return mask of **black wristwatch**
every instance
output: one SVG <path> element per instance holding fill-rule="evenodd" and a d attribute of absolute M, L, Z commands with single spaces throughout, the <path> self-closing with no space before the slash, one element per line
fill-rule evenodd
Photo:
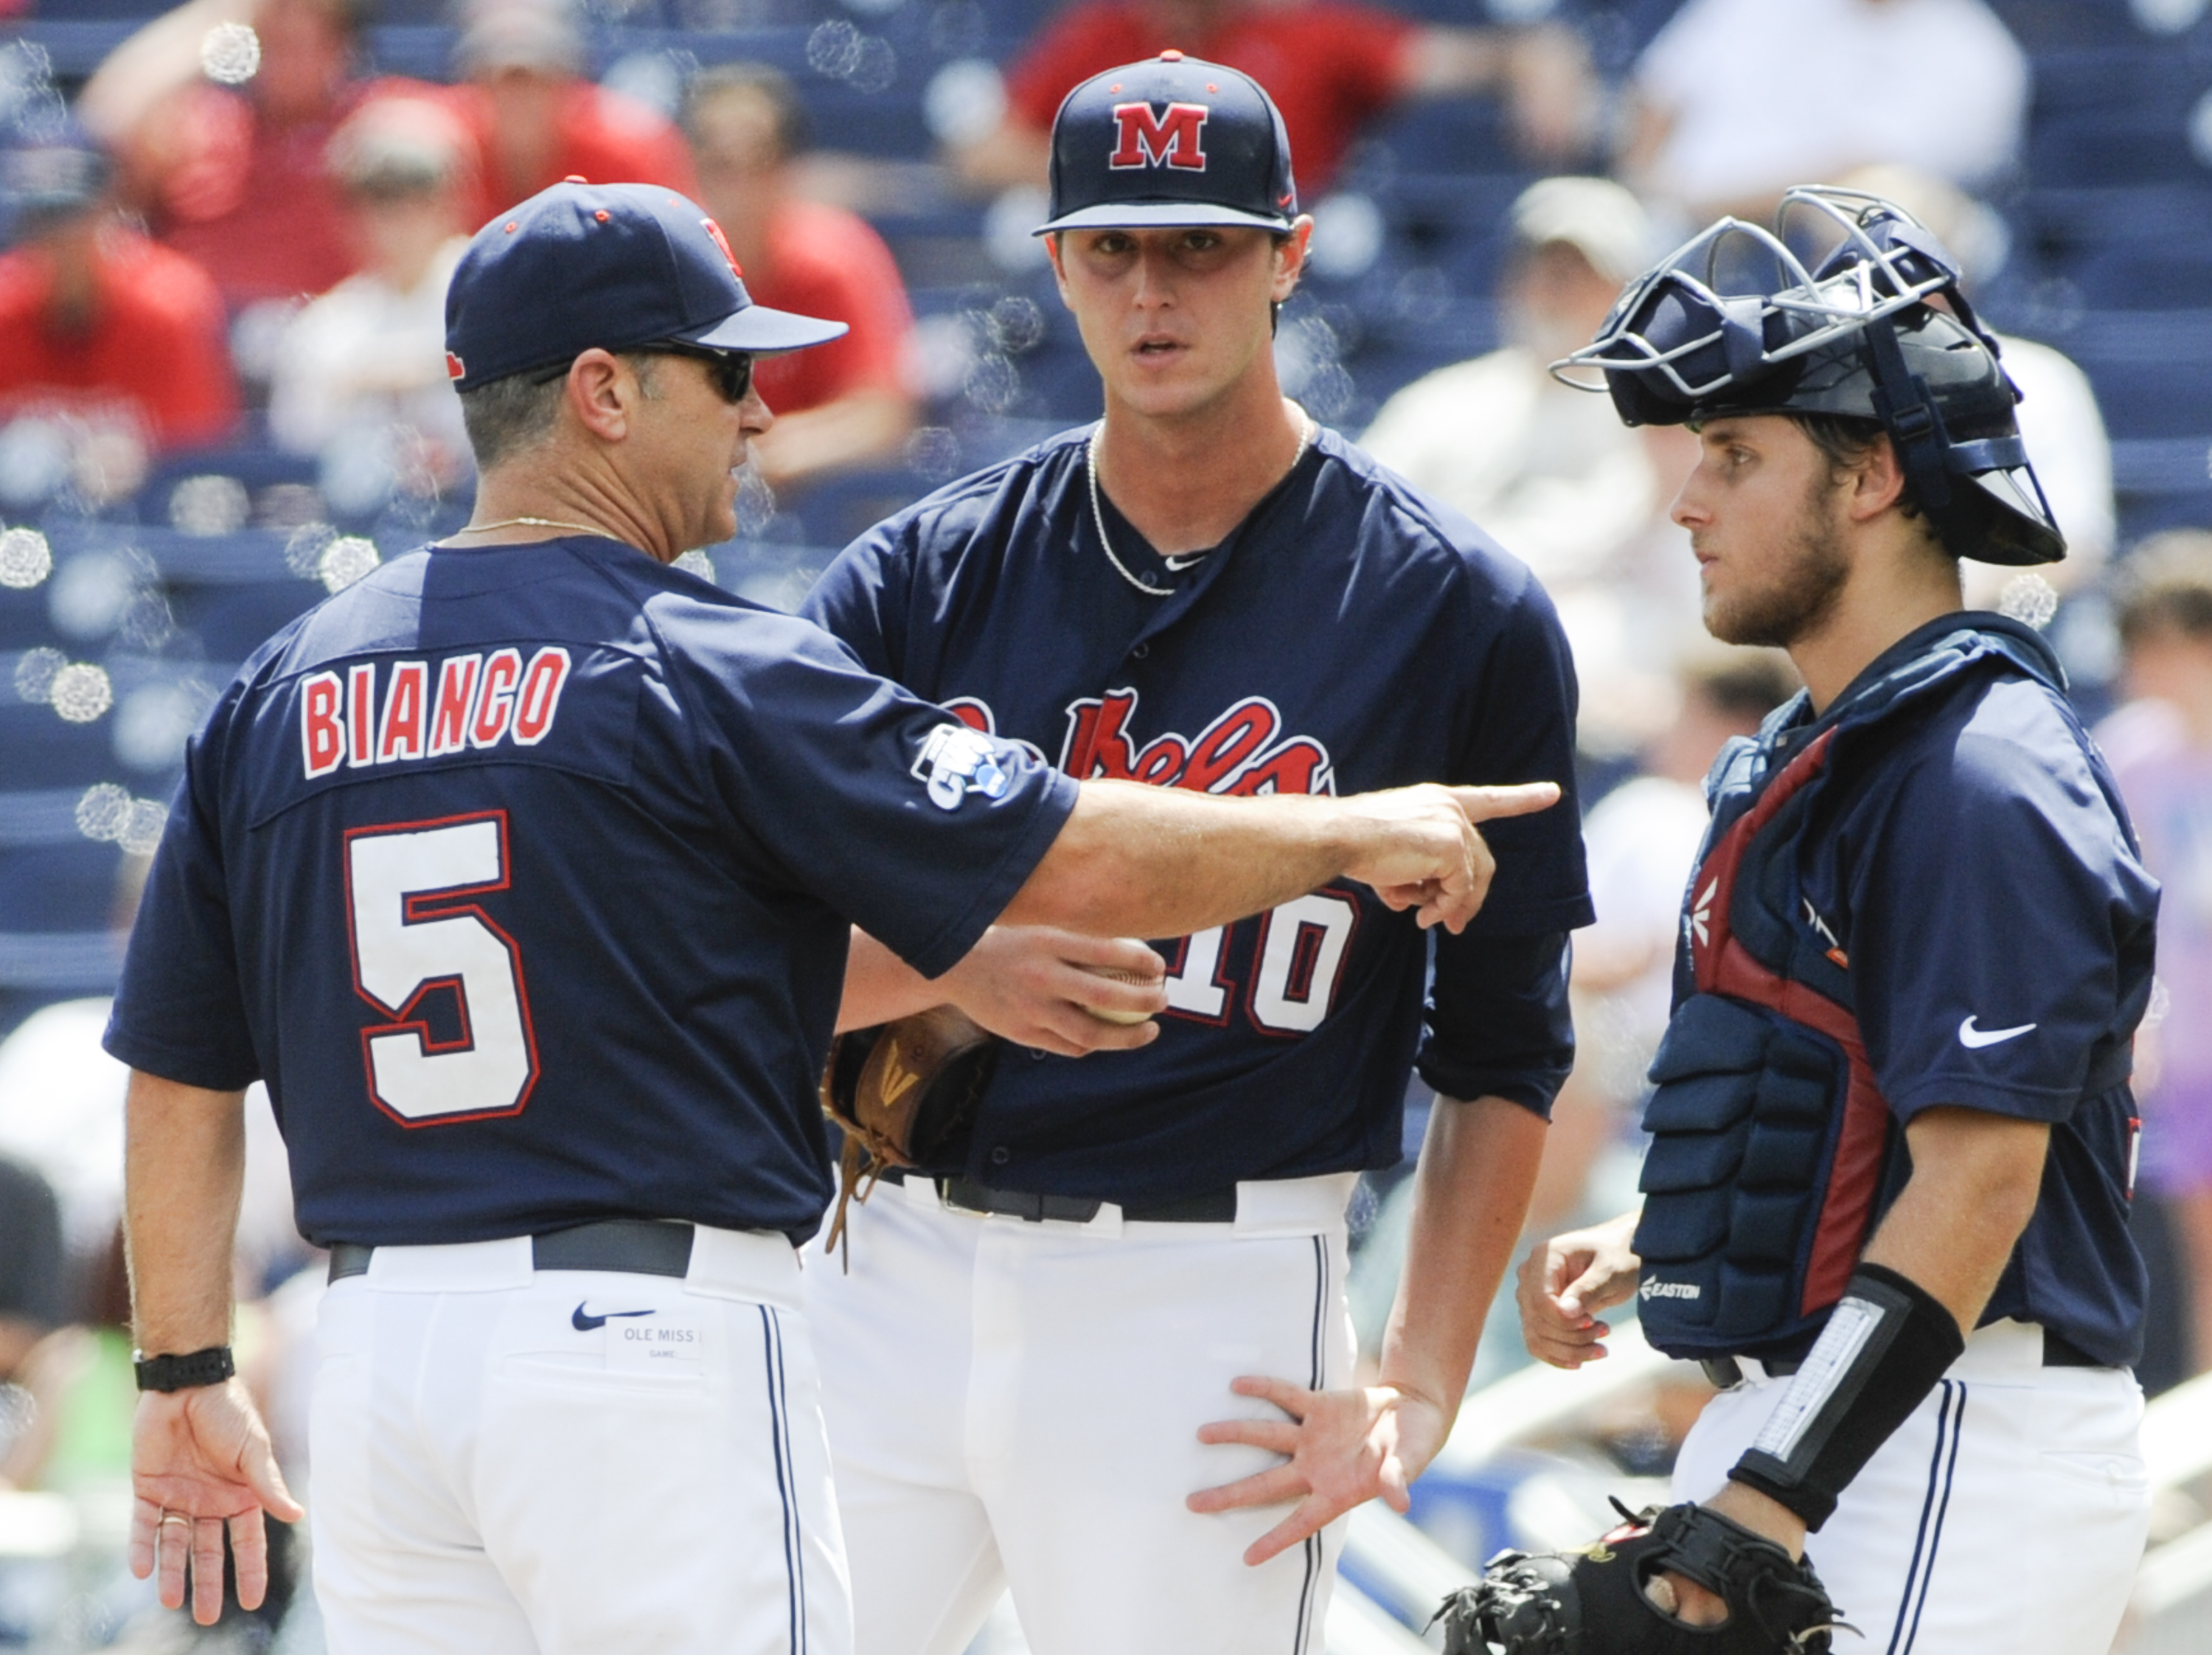
<path fill-rule="evenodd" d="M 165 1354 L 150 1357 L 133 1352 L 137 1388 L 142 1391 L 167 1392 L 220 1384 L 236 1373 L 232 1352 L 228 1346 L 219 1346 L 182 1355 Z"/>

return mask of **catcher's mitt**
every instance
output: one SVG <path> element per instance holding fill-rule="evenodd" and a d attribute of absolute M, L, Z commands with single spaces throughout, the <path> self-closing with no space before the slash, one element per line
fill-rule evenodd
<path fill-rule="evenodd" d="M 942 1006 L 897 1021 L 842 1035 L 833 1042 L 820 1088 L 823 1109 L 844 1130 L 839 1199 L 824 1250 L 836 1250 L 844 1232 L 848 1205 L 854 1198 L 864 1201 L 885 1168 L 921 1165 L 945 1159 L 966 1131 L 997 1061 L 997 1040 L 952 1006 Z"/>
<path fill-rule="evenodd" d="M 1480 1584 L 1455 1592 L 1437 1612 L 1445 1628 L 1447 1655 L 1827 1655 L 1832 1628 L 1842 1624 L 1811 1566 L 1792 1561 L 1782 1547 L 1705 1506 L 1683 1504 L 1637 1513 L 1594 1544 L 1568 1552 L 1531 1555 L 1507 1549 L 1492 1559 Z M 1725 1600 L 1729 1619 L 1719 1626 L 1694 1627 L 1657 1607 L 1645 1596 L 1644 1583 L 1664 1570 L 1696 1582 Z"/>

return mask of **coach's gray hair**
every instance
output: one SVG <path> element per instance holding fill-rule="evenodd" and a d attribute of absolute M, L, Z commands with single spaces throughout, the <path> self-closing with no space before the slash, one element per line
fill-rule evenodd
<path fill-rule="evenodd" d="M 465 431 L 480 473 L 542 443 L 551 434 L 565 386 L 566 376 L 536 384 L 529 374 L 512 374 L 459 393 Z M 652 353 L 626 351 L 615 353 L 631 366 L 647 399 L 658 398 L 660 390 Z"/>
<path fill-rule="evenodd" d="M 562 379 L 535 384 L 528 374 L 514 374 L 459 393 L 465 431 L 480 472 L 489 469 L 542 441 L 551 431 L 565 382 Z"/>

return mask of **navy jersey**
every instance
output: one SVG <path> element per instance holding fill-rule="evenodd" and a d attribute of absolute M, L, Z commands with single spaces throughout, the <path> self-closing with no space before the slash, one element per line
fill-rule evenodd
<path fill-rule="evenodd" d="M 2158 886 L 2144 868 L 2113 778 L 2064 696 L 2057 660 L 2033 631 L 1996 616 L 1947 617 L 1916 631 L 1881 656 L 1816 720 L 1802 695 L 1772 715 L 1757 740 L 1733 743 L 1715 767 L 1716 832 L 1741 815 L 1759 782 L 1830 727 L 1881 719 L 1858 747 L 1849 784 L 1823 793 L 1797 856 L 1803 921 L 1846 964 L 1869 1061 L 1890 1110 L 1903 1122 L 1931 1106 L 1957 1105 L 2052 1125 L 2040 1201 L 1984 1316 L 2054 1326 L 2100 1360 L 2127 1366 L 2139 1354 L 2146 1281 L 2127 1223 L 2138 1120 L 2126 1079 L 2128 1047 L 2150 995 Z M 1999 660 L 1917 687 L 1915 671 L 1934 647 L 1969 626 L 1996 637 L 2030 672 Z M 1689 935 L 1698 917 L 1695 892 L 1686 920 L 1677 998 L 1689 993 Z M 1880 718 L 1881 702 L 1910 692 L 1899 716 Z"/>
<path fill-rule="evenodd" d="M 394 561 L 280 632 L 245 666 L 195 740 L 132 938 L 106 1045 L 121 1060 L 159 1076 L 219 1090 L 266 1078 L 289 1147 L 300 1226 L 316 1243 L 434 1244 L 495 1238 L 623 1214 L 811 1234 L 830 1196 L 817 1083 L 842 992 L 848 921 L 864 926 L 926 973 L 957 962 L 1028 877 L 1073 805 L 1068 780 L 864 671 L 833 638 L 612 541 L 583 537 L 524 547 L 434 548 Z"/>
<path fill-rule="evenodd" d="M 1074 431 L 939 492 L 860 538 L 825 574 L 804 608 L 876 670 L 1082 777 L 1121 778 L 1221 794 L 1352 793 L 1425 781 L 1559 783 L 1565 801 L 1540 814 L 1484 825 L 1499 868 L 1486 906 L 1462 938 L 1437 937 L 1436 995 L 1420 1055 L 1424 1074 L 1448 1096 L 1504 1095 L 1545 1110 L 1568 1061 L 1562 933 L 1590 919 L 1573 788 L 1573 668 L 1549 600 L 1530 575 L 1481 535 L 1328 431 L 1227 539 L 1203 557 L 1159 558 L 1108 502 L 1109 529 L 1121 562 L 1176 589 L 1165 598 L 1135 591 L 1101 549 L 1085 480 L 1085 431 Z M 997 1184 L 1123 1202 L 1172 1198 L 1232 1182 L 1390 1165 L 1400 1157 L 1402 1092 L 1422 1030 L 1425 939 L 1413 921 L 1346 881 L 1237 925 L 1166 942 L 1170 1008 L 1149 1048 L 1076 1060 L 1014 1052 L 996 1068 L 964 1171 Z M 1524 970 L 1527 940 L 1547 940 Z"/>

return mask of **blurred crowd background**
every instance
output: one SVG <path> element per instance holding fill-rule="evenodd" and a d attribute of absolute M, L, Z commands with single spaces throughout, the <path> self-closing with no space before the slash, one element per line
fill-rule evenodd
<path fill-rule="evenodd" d="M 441 350 L 444 283 L 471 230 L 562 177 L 661 182 L 696 195 L 721 222 L 757 300 L 850 322 L 844 341 L 763 366 L 758 382 L 779 418 L 743 479 L 738 538 L 687 559 L 731 590 L 787 607 L 849 537 L 936 485 L 1099 412 L 1097 386 L 1037 244 L 1047 130 L 1060 95 L 1094 70 L 1173 46 L 1252 72 L 1285 112 L 1314 255 L 1275 345 L 1285 386 L 1309 411 L 1473 517 L 1538 571 L 1560 605 L 1582 678 L 1586 825 L 1600 922 L 1577 940 L 1579 1065 L 1557 1110 L 1531 1237 L 1632 1202 L 1644 1068 L 1664 1019 L 1678 902 L 1705 814 L 1698 782 L 1718 747 L 1795 691 L 1786 660 L 1707 642 L 1686 539 L 1666 514 L 1693 447 L 1679 429 L 1625 430 L 1605 400 L 1558 386 L 1543 365 L 1589 337 L 1622 283 L 1720 210 L 1760 218 L 1790 183 L 1849 183 L 1900 199 L 1944 237 L 2024 392 L 2021 426 L 2073 555 L 2040 575 L 1969 567 L 1970 599 L 2048 629 L 2118 771 L 2166 897 L 2158 1000 L 2137 1052 L 2146 1145 L 2136 1209 L 2154 1284 L 2145 1389 L 2184 1401 L 2212 1360 L 2212 0 L 0 0 L 0 1647 L 315 1651 L 320 1643 L 291 1540 L 269 1605 L 198 1634 L 121 1570 L 131 1386 L 118 1213 L 123 1073 L 97 1046 L 135 897 L 197 721 L 254 645 L 322 596 L 466 518 L 473 479 Z M 1604 1494 L 1664 1473 L 1703 1382 L 1660 1363 L 1534 1448 L 1461 1444 L 1419 1492 L 1414 1519 L 1462 1567 L 1502 1544 L 1569 1542 L 1599 1527 Z M 239 1260 L 241 1365 L 266 1396 L 296 1488 L 310 1482 L 300 1409 L 320 1265 L 292 1230 L 280 1139 L 257 1095 Z M 1392 1293 L 1406 1220 L 1404 1169 L 1366 1179 L 1356 1206 L 1355 1318 L 1371 1348 Z M 1519 1342 L 1503 1303 L 1475 1376 L 1497 1408 L 1552 1418 Z M 2162 1485 L 2157 1544 L 2205 1551 L 2204 1483 Z M 1387 1600 L 1391 1573 L 1356 1537 L 1348 1577 Z M 2212 1567 L 2198 1561 L 2204 1613 L 2175 1649 L 2212 1644 Z"/>

